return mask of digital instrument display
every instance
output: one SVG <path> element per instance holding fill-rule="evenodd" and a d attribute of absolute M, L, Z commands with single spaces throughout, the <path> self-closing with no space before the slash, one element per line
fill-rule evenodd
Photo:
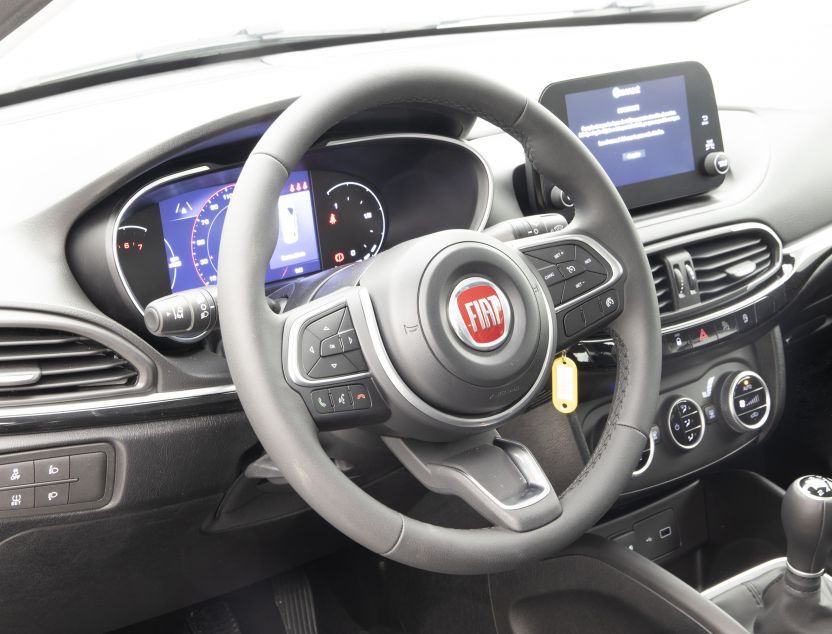
<path fill-rule="evenodd" d="M 216 284 L 218 280 L 219 250 L 223 227 L 241 168 L 235 167 L 183 177 L 152 188 L 135 202 L 130 214 L 122 218 L 116 230 L 115 246 L 122 273 L 131 280 L 129 287 L 137 304 L 143 306 L 158 297 L 203 286 Z M 347 174 L 332 171 L 299 169 L 290 174 L 275 205 L 279 229 L 277 242 L 269 262 L 265 280 L 267 284 L 288 280 L 340 265 L 372 257 L 381 250 L 386 234 L 387 220 L 379 195 L 368 185 Z"/>
<path fill-rule="evenodd" d="M 706 155 L 724 151 L 717 108 L 710 76 L 702 65 L 693 61 L 631 70 L 553 83 L 544 90 L 540 102 L 568 125 L 604 168 L 630 209 L 706 192 L 720 185 L 725 174 L 710 174 L 706 166 Z"/>
<path fill-rule="evenodd" d="M 234 192 L 235 182 L 191 190 L 166 199 L 160 200 L 158 204 L 166 253 L 171 293 L 217 283 L 220 240 L 228 208 Z M 279 229 L 278 241 L 268 267 L 266 282 L 273 282 L 319 271 L 321 267 L 316 230 L 315 215 L 309 172 L 297 171 L 290 174 L 277 202 Z"/>

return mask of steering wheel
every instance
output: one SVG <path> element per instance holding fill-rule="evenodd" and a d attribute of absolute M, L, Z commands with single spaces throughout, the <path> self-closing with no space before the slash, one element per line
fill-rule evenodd
<path fill-rule="evenodd" d="M 237 183 L 221 239 L 218 306 L 227 360 L 241 403 L 264 448 L 298 494 L 327 521 L 364 547 L 401 563 L 438 572 L 479 574 L 504 570 L 552 555 L 582 535 L 611 507 L 630 478 L 645 444 L 657 402 L 661 363 L 660 322 L 650 268 L 631 217 L 604 170 L 571 131 L 542 106 L 490 80 L 455 71 L 432 68 L 393 68 L 361 75 L 298 98 L 268 129 L 247 159 Z M 278 233 L 277 199 L 293 166 L 328 129 L 353 114 L 379 105 L 414 102 L 446 105 L 488 120 L 519 140 L 536 171 L 569 191 L 575 201 L 576 219 L 562 230 L 505 242 L 475 231 L 449 230 L 405 242 L 330 278 L 317 298 L 278 315 L 268 306 L 262 284 Z M 548 383 L 556 353 L 580 336 L 606 327 L 617 345 L 618 365 L 614 397 L 604 433 L 585 468 L 559 497 L 528 448 L 499 436 L 498 427 L 522 412 Z M 319 444 L 318 431 L 354 426 L 379 434 L 405 467 L 430 490 L 460 497 L 492 524 L 488 529 L 453 529 L 416 521 L 375 500 L 340 471 Z"/>

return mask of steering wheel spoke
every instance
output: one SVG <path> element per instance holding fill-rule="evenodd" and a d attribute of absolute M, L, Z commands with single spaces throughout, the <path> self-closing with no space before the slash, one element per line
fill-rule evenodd
<path fill-rule="evenodd" d="M 601 330 L 620 315 L 623 307 L 625 274 L 624 269 L 616 257 L 597 240 L 585 234 L 567 228 L 556 233 L 547 233 L 512 241 L 510 244 L 522 252 L 531 268 L 537 271 L 543 281 L 555 307 L 558 334 L 556 349 L 561 350 L 580 339 Z"/>
<path fill-rule="evenodd" d="M 548 479 L 529 449 L 520 443 L 502 438 L 492 430 L 449 443 L 433 443 L 389 437 L 382 438 L 386 445 L 410 472 L 429 490 L 442 494 L 456 495 L 491 523 L 519 532 L 532 530 L 555 520 L 562 512 L 560 501 Z"/>

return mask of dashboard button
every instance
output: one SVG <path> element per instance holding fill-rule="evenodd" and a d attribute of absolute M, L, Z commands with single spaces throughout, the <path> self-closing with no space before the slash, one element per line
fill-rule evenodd
<path fill-rule="evenodd" d="M 754 305 L 740 311 L 735 314 L 737 321 L 739 332 L 744 332 L 756 326 L 757 320 Z"/>
<path fill-rule="evenodd" d="M 715 405 L 709 404 L 705 405 L 703 409 L 705 417 L 707 423 L 715 422 L 718 418 L 718 411 Z"/>
<path fill-rule="evenodd" d="M 301 345 L 301 361 L 304 371 L 308 373 L 313 368 L 320 358 L 320 339 L 308 330 L 304 332 Z"/>
<path fill-rule="evenodd" d="M 761 299 L 754 305 L 757 321 L 761 322 L 773 315 L 775 311 L 775 305 L 773 297 L 765 297 Z"/>
<path fill-rule="evenodd" d="M 742 414 L 738 414 L 739 420 L 744 424 L 750 427 L 757 426 L 767 413 L 767 407 L 761 407 L 761 408 Z"/>
<path fill-rule="evenodd" d="M 353 400 L 349 388 L 345 386 L 334 388 L 330 389 L 330 395 L 333 406 L 335 412 L 341 412 L 353 410 Z"/>
<path fill-rule="evenodd" d="M 369 393 L 364 385 L 358 384 L 349 385 L 349 389 L 352 396 L 354 409 L 358 410 L 369 409 L 371 406 L 371 399 Z"/>
<path fill-rule="evenodd" d="M 697 403 L 688 398 L 678 398 L 671 406 L 668 412 L 667 419 L 668 432 L 676 445 L 682 449 L 689 450 L 697 446 L 701 440 L 704 433 L 704 422 L 702 413 Z"/>
<path fill-rule="evenodd" d="M 739 414 L 767 405 L 767 401 L 764 390 L 760 389 L 754 392 L 735 397 L 734 400 L 734 409 Z"/>
<path fill-rule="evenodd" d="M 577 333 L 585 327 L 585 320 L 581 308 L 576 308 L 566 313 L 563 319 L 563 323 L 564 331 L 567 336 L 571 336 Z"/>
<path fill-rule="evenodd" d="M 682 331 L 665 335 L 664 335 L 663 339 L 665 351 L 669 354 L 676 354 L 690 349 L 690 339 L 686 331 Z"/>
<path fill-rule="evenodd" d="M 556 246 L 537 249 L 527 252 L 527 254 L 544 261 L 549 264 L 558 264 L 564 262 L 570 262 L 575 260 L 576 249 L 574 245 L 558 245 Z"/>
<path fill-rule="evenodd" d="M 344 350 L 341 338 L 337 334 L 326 338 L 321 343 L 321 357 L 326 357 L 342 353 Z"/>
<path fill-rule="evenodd" d="M 0 465 L 0 487 L 4 487 L 34 483 L 34 466 L 32 461 L 23 462 Z"/>
<path fill-rule="evenodd" d="M 733 336 L 738 333 L 738 327 L 736 317 L 732 315 L 724 317 L 714 321 L 717 333 L 717 337 L 719 341 L 723 341 L 728 338 Z"/>
<path fill-rule="evenodd" d="M 40 486 L 35 489 L 35 507 L 46 507 L 64 505 L 68 503 L 69 491 L 69 483 L 57 484 L 49 486 Z"/>
<path fill-rule="evenodd" d="M 713 323 L 707 323 L 688 329 L 687 331 L 691 344 L 691 349 L 695 350 L 696 349 L 716 343 L 718 341 L 716 328 Z"/>
<path fill-rule="evenodd" d="M 34 507 L 34 489 L 30 488 L 14 489 L 0 491 L 0 511 L 16 510 L 23 509 L 29 509 Z"/>
<path fill-rule="evenodd" d="M 347 309 L 342 308 L 311 323 L 306 329 L 321 340 L 323 340 L 332 335 L 337 333 L 340 325 Z"/>
<path fill-rule="evenodd" d="M 345 354 L 336 355 L 320 359 L 309 373 L 309 376 L 316 379 L 327 378 L 346 375 L 357 371 L 355 367 Z"/>
<path fill-rule="evenodd" d="M 35 482 L 45 482 L 59 480 L 64 480 L 69 478 L 69 456 L 59 457 L 34 461 Z"/>
<path fill-rule="evenodd" d="M 344 352 L 349 352 L 353 350 L 357 350 L 359 347 L 359 343 L 356 334 L 354 330 L 349 330 L 340 333 L 342 343 Z"/>
<path fill-rule="evenodd" d="M 584 272 L 563 283 L 564 285 L 564 291 L 562 301 L 566 302 L 602 284 L 605 280 L 605 276 L 592 272 Z"/>
<path fill-rule="evenodd" d="M 316 390 L 311 393 L 311 398 L 313 406 L 316 412 L 323 414 L 329 413 L 333 411 L 333 407 L 330 398 L 329 390 L 324 389 L 320 390 Z"/>
<path fill-rule="evenodd" d="M 596 257 L 580 247 L 576 247 L 576 262 L 585 270 L 595 272 L 601 274 L 606 275 L 606 268 Z"/>
<path fill-rule="evenodd" d="M 70 477 L 79 480 L 70 484 L 69 495 L 69 503 L 89 502 L 99 500 L 104 497 L 106 489 L 107 457 L 103 452 L 94 452 L 92 453 L 79 454 L 70 456 Z"/>

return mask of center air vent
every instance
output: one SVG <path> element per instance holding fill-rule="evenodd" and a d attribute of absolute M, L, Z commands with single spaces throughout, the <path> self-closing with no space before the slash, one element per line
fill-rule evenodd
<path fill-rule="evenodd" d="M 0 329 L 0 402 L 6 399 L 39 395 L 73 395 L 81 392 L 130 387 L 136 384 L 138 372 L 134 366 L 110 349 L 88 338 L 67 332 L 48 329 L 8 327 Z"/>
<path fill-rule="evenodd" d="M 713 305 L 741 297 L 777 273 L 781 264 L 781 248 L 779 240 L 770 230 L 758 225 L 742 230 L 728 228 L 708 231 L 693 235 L 685 240 L 673 240 L 650 247 L 648 257 L 654 280 L 660 313 L 665 314 L 706 304 Z M 679 267 L 682 275 L 675 276 L 687 281 L 687 289 L 678 289 L 672 270 L 680 260 L 690 264 Z"/>

